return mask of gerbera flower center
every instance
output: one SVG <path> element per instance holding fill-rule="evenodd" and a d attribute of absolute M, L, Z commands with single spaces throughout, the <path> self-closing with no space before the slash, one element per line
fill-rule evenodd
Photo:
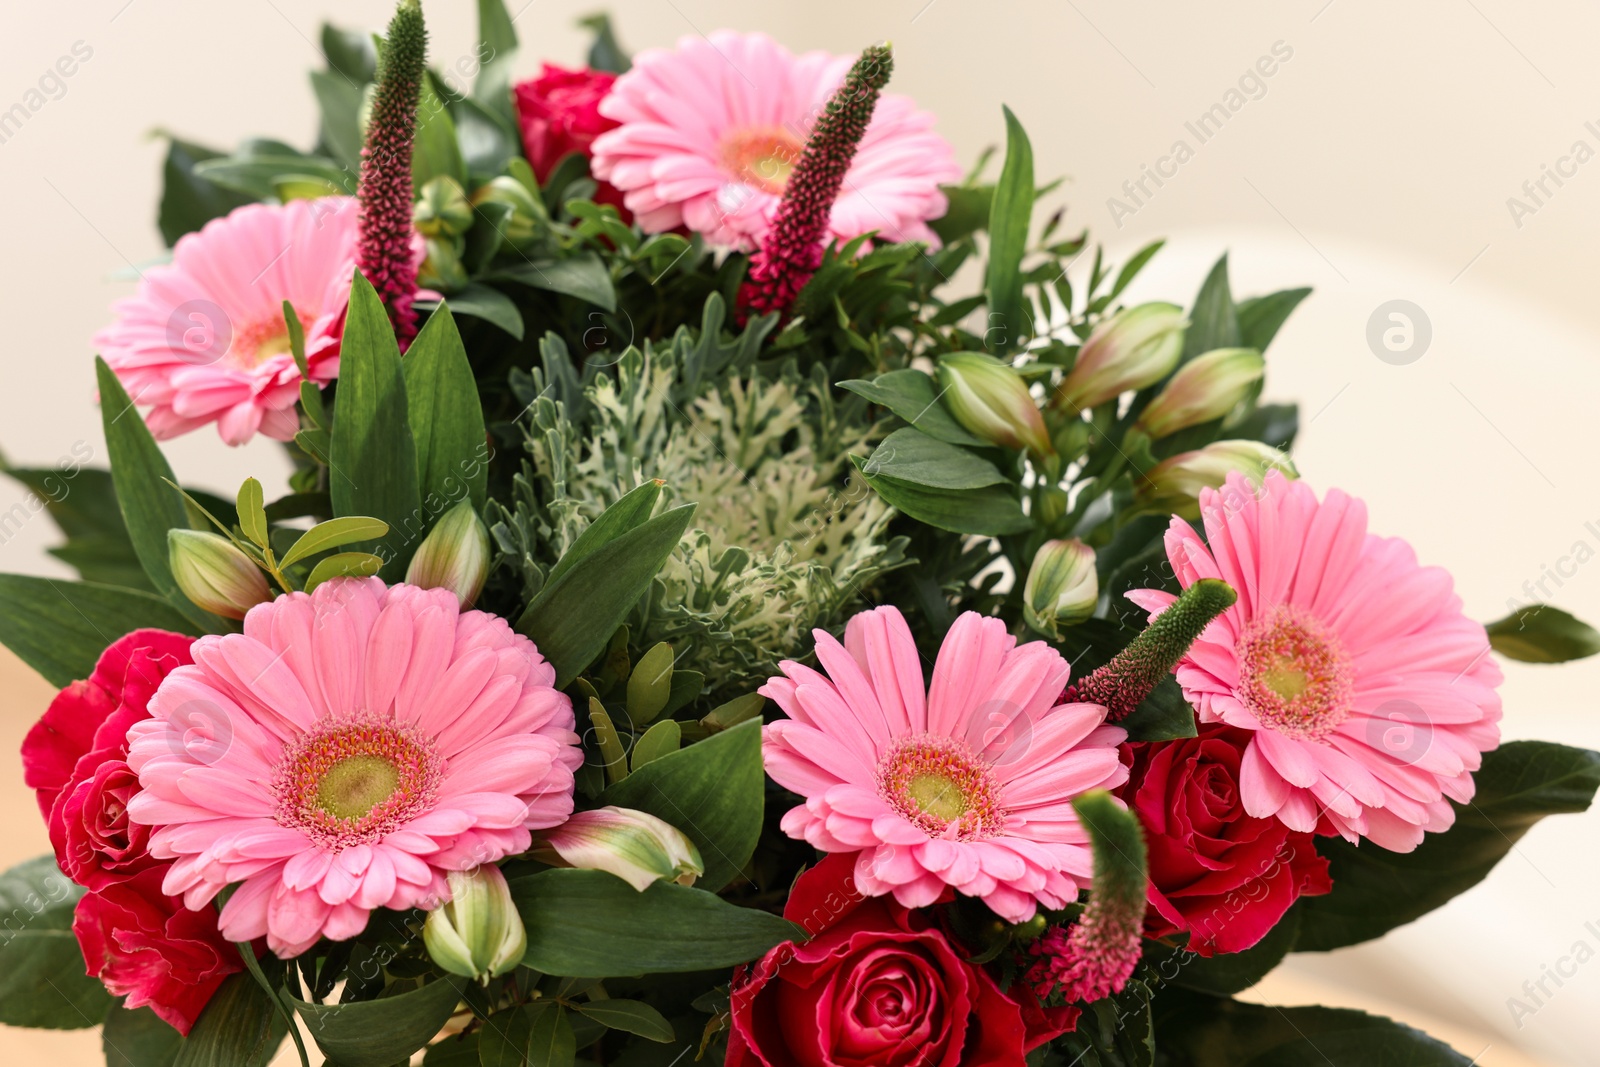
<path fill-rule="evenodd" d="M 1006 813 L 1000 803 L 998 786 L 988 765 L 957 739 L 925 734 L 903 739 L 881 760 L 877 773 L 880 794 L 897 812 L 933 837 L 949 837 L 961 840 L 988 837 L 1000 832 Z"/>
<path fill-rule="evenodd" d="M 251 370 L 275 356 L 290 354 L 292 350 L 289 334 L 282 315 L 279 315 L 246 325 L 238 331 L 227 351 L 227 362 L 239 370 Z M 303 324 L 310 324 L 316 318 L 297 308 L 297 315 Z"/>
<path fill-rule="evenodd" d="M 775 195 L 783 192 L 804 148 L 803 143 L 785 130 L 774 128 L 734 131 L 724 139 L 721 148 L 724 168 L 737 180 Z"/>
<path fill-rule="evenodd" d="M 325 847 L 338 848 L 375 841 L 405 821 L 429 809 L 436 795 L 440 775 L 439 762 L 430 744 L 393 723 L 333 722 L 287 746 L 272 786 L 278 798 L 277 818 L 281 824 L 300 829 Z"/>
<path fill-rule="evenodd" d="M 1285 604 L 1247 625 L 1236 646 L 1240 664 L 1239 696 L 1257 717 L 1280 732 L 1297 739 L 1322 741 L 1350 714 L 1355 674 L 1348 658 L 1334 636 L 1308 613 Z"/>

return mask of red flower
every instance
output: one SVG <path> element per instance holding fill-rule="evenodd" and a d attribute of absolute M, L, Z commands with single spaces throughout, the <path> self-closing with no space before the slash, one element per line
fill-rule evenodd
<path fill-rule="evenodd" d="M 177 666 L 191 662 L 189 650 L 194 638 L 157 630 L 138 630 L 118 640 L 103 653 L 89 679 L 72 683 L 58 694 L 41 720 L 26 735 L 22 748 L 25 782 L 36 790 L 36 797 L 46 818 L 59 868 L 77 883 L 95 890 L 158 865 L 148 852 L 149 828 L 128 822 L 126 802 L 138 788 L 137 778 L 126 765 L 128 727 L 150 716 L 146 705 L 160 683 Z"/>
<path fill-rule="evenodd" d="M 161 892 L 162 870 L 153 869 L 86 895 L 78 902 L 73 929 L 85 957 L 89 975 L 99 978 L 113 995 L 126 996 L 126 1008 L 145 1006 L 186 1036 L 213 994 L 227 976 L 244 968 L 239 952 L 218 933 L 215 910 L 190 911 Z"/>
<path fill-rule="evenodd" d="M 590 146 L 597 136 L 618 126 L 618 122 L 600 115 L 599 103 L 611 90 L 617 76 L 608 72 L 589 69 L 570 70 L 546 63 L 539 76 L 515 85 L 514 93 L 526 156 L 539 181 L 543 184 L 562 157 L 575 153 L 590 157 Z M 623 222 L 631 222 L 633 216 L 623 205 L 622 193 L 608 183 L 601 181 L 593 200 L 617 207 Z"/>
<path fill-rule="evenodd" d="M 1024 1067 L 1026 1052 L 1075 1026 L 1076 1008 L 1044 1008 L 1020 985 L 1008 996 L 983 969 L 968 962 L 926 915 L 910 911 L 886 897 L 864 899 L 853 883 L 854 855 L 832 854 L 797 881 L 784 913 L 814 936 L 805 945 L 787 942 L 735 976 L 732 993 L 732 1029 L 726 1067 Z"/>
<path fill-rule="evenodd" d="M 1146 933 L 1155 938 L 1188 931 L 1188 947 L 1203 956 L 1242 951 L 1258 943 L 1300 896 L 1326 894 L 1332 887 L 1327 860 L 1315 853 L 1312 834 L 1291 831 L 1277 818 L 1254 818 L 1243 812 L 1239 783 L 1241 760 L 1250 735 L 1231 726 L 1201 725 L 1199 737 L 1136 746 L 1130 780 L 1123 794 L 1146 831 L 1150 880 Z"/>

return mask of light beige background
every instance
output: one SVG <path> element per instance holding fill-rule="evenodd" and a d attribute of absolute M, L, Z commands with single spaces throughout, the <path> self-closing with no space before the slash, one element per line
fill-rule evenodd
<path fill-rule="evenodd" d="M 1000 103 L 1010 103 L 1033 135 L 1040 176 L 1064 175 L 1069 227 L 1088 226 L 1123 257 L 1155 235 L 1172 239 L 1133 295 L 1188 301 L 1214 256 L 1231 249 L 1237 294 L 1307 283 L 1317 288 L 1272 349 L 1268 394 L 1303 403 L 1300 468 L 1318 488 L 1337 485 L 1367 498 L 1377 531 L 1409 537 L 1424 560 L 1451 568 L 1469 611 L 1486 621 L 1535 596 L 1600 621 L 1600 503 L 1594 466 L 1600 307 L 1594 296 L 1600 228 L 1600 160 L 1562 162 L 1580 140 L 1600 152 L 1599 12 L 1574 0 L 1528 5 L 1506 0 L 1260 0 L 1222 4 L 1093 0 L 810 0 L 796 4 L 717 0 L 613 0 L 624 43 L 636 49 L 723 26 L 766 30 L 795 47 L 851 51 L 886 37 L 897 47 L 896 87 L 933 111 L 964 159 L 1000 138 Z M 84 442 L 102 457 L 88 339 L 129 284 L 108 277 L 161 252 L 153 222 L 161 148 L 147 136 L 158 127 L 222 146 L 254 133 L 307 144 L 316 121 L 304 70 L 321 61 L 313 44 L 322 17 L 371 28 L 385 21 L 386 0 L 87 0 L 33 5 L 0 36 L 0 111 L 17 101 L 80 40 L 94 54 L 0 151 L 0 270 L 5 342 L 0 351 L 0 445 L 13 460 L 48 465 Z M 1584 963 L 1519 1028 L 1506 1002 L 1585 942 L 1600 950 L 1600 812 L 1540 825 L 1482 886 L 1384 941 L 1327 956 L 1297 957 L 1260 997 L 1291 1002 L 1330 997 L 1445 1027 L 1479 1063 L 1591 1064 L 1600 1041 L 1600 960 Z M 1559 669 L 1508 667 L 1505 733 L 1600 747 L 1600 661 Z M 7 658 L 0 661 L 1 864 L 47 848 L 11 755 L 49 690 Z M 286 466 L 269 443 L 231 451 L 202 431 L 166 449 L 184 479 L 228 489 L 249 473 L 280 484 Z M 572 25 L 592 0 L 511 0 L 529 74 L 540 56 L 576 63 L 586 40 Z M 1373 309 L 1396 297 L 1419 304 L 1432 322 L 1432 345 L 1410 366 L 1380 362 L 1364 340 Z M 1274 44 L 1293 53 L 1204 145 L 1183 126 L 1220 101 Z M 94 1063 L 95 1035 L 0 1032 L 0 1053 L 12 1060 Z M 426 0 L 439 63 L 467 54 L 474 40 L 470 0 Z M 1196 152 L 1130 215 L 1115 218 L 1107 202 L 1183 138 Z M 0 570 L 65 573 L 43 553 L 53 533 L 40 517 L 0 544 Z M 1549 166 L 1569 173 L 1535 202 L 1521 190 Z M 9 483 L 0 488 L 0 514 L 23 498 Z M 1536 210 L 1512 213 L 1510 196 Z"/>

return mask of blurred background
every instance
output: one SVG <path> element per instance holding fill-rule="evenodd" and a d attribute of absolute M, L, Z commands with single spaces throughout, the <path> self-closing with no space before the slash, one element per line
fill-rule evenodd
<path fill-rule="evenodd" d="M 1066 232 L 1088 227 L 1116 262 L 1159 235 L 1170 241 L 1126 298 L 1189 302 L 1213 259 L 1228 251 L 1238 297 L 1301 284 L 1315 287 L 1269 353 L 1267 397 L 1302 404 L 1297 460 L 1307 481 L 1365 497 L 1377 532 L 1409 538 L 1423 561 L 1450 568 L 1469 612 L 1486 622 L 1537 599 L 1600 622 L 1600 482 L 1593 463 L 1600 338 L 1600 73 L 1587 49 L 1600 35 L 1600 9 L 1572 0 L 1522 6 L 1510 0 L 1236 0 L 1228 5 L 1100 0 L 806 0 L 610 0 L 620 39 L 634 51 L 724 27 L 765 30 L 792 48 L 852 52 L 886 38 L 896 46 L 894 89 L 933 111 L 963 160 L 1004 138 L 1000 104 L 1010 104 L 1032 136 L 1040 179 L 1066 178 L 1051 199 L 1068 209 Z M 42 467 L 87 452 L 104 465 L 89 338 L 133 284 L 113 276 L 162 253 L 154 222 L 164 130 L 222 148 L 255 134 L 309 146 L 317 121 L 306 70 L 323 65 L 315 44 L 322 20 L 375 30 L 392 10 L 389 0 L 81 0 L 31 8 L 0 37 L 0 112 L 24 102 L 27 121 L 0 127 L 0 290 L 8 294 L 0 366 L 0 448 L 11 462 Z M 1480 887 L 1380 941 L 1326 955 L 1297 955 L 1251 995 L 1267 1003 L 1338 1003 L 1385 1012 L 1436 1032 L 1481 1064 L 1593 1065 L 1600 1025 L 1600 810 L 1539 824 Z M 1507 664 L 1505 734 L 1600 747 L 1600 660 L 1556 668 Z M 0 649 L 0 866 L 49 850 L 14 752 L 52 691 Z M 165 446 L 183 481 L 230 490 L 249 474 L 282 491 L 288 465 L 268 440 L 230 451 L 207 428 Z M 540 58 L 577 66 L 589 41 L 576 22 L 596 0 L 507 0 L 522 42 L 520 75 L 535 74 Z M 0 485 L 0 570 L 68 575 L 46 552 L 55 530 L 18 485 Z M 0 1058 L 68 1066 L 101 1062 L 98 1034 L 0 1030 Z M 476 37 L 473 0 L 425 0 L 437 66 L 470 54 Z M 76 58 L 73 76 L 40 82 L 64 55 Z M 1399 325 L 1397 349 L 1368 341 Z M 1546 995 L 1530 1001 L 1523 984 L 1544 979 Z"/>

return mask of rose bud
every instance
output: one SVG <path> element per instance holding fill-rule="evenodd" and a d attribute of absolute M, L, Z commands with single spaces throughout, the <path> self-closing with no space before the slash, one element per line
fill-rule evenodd
<path fill-rule="evenodd" d="M 473 205 L 481 208 L 486 203 L 505 204 L 511 208 L 511 216 L 501 227 L 505 241 L 513 247 L 522 247 L 535 238 L 545 224 L 546 216 L 543 207 L 522 183 L 513 177 L 502 175 L 491 180 L 475 193 L 472 200 Z"/>
<path fill-rule="evenodd" d="M 423 588 L 445 588 L 456 594 L 464 609 L 471 606 L 483 588 L 489 570 L 490 548 L 488 532 L 469 501 L 462 501 L 441 517 L 417 550 L 408 567 L 405 582 Z"/>
<path fill-rule="evenodd" d="M 625 880 L 641 893 L 655 881 L 664 880 L 687 886 L 704 873 L 704 865 L 695 844 L 677 828 L 646 812 L 612 806 L 572 814 L 565 824 L 544 834 L 544 843 L 535 842 L 534 857 L 557 866 L 605 871 Z"/>
<path fill-rule="evenodd" d="M 429 912 L 422 931 L 425 945 L 434 962 L 450 973 L 477 979 L 484 983 L 515 968 L 527 950 L 524 924 L 513 903 L 505 877 L 499 867 L 491 864 L 464 871 L 452 871 L 446 876 L 452 899 Z"/>
<path fill-rule="evenodd" d="M 1165 437 L 1180 430 L 1224 417 L 1251 393 L 1264 374 L 1264 359 L 1256 349 L 1224 348 L 1204 353 L 1180 368 L 1159 394 L 1141 413 L 1135 428 L 1153 440 Z"/>
<path fill-rule="evenodd" d="M 963 352 L 943 356 L 937 368 L 946 406 L 956 420 L 968 431 L 990 443 L 1013 449 L 1026 449 L 1038 456 L 1052 455 L 1054 449 L 1037 405 L 1022 377 L 1007 363 L 982 353 Z"/>
<path fill-rule="evenodd" d="M 1170 373 L 1181 355 L 1187 322 L 1180 307 L 1167 303 L 1153 302 L 1126 309 L 1107 320 L 1101 321 L 1083 344 L 1074 365 L 1055 393 L 1055 404 L 1073 413 L 1096 407 L 1127 392 L 1154 384 Z"/>
<path fill-rule="evenodd" d="M 415 229 L 427 237 L 457 237 L 466 233 L 473 223 L 473 208 L 461 186 L 451 177 L 442 175 L 429 180 L 423 187 L 413 209 L 413 221 Z"/>
<path fill-rule="evenodd" d="M 1254 486 L 1259 486 L 1268 471 L 1279 470 L 1290 478 L 1298 478 L 1298 473 L 1289 455 L 1262 442 L 1246 440 L 1222 440 L 1196 451 L 1186 452 L 1170 457 L 1135 481 L 1135 502 L 1144 512 L 1169 513 L 1191 520 L 1199 518 L 1198 498 L 1202 489 L 1222 487 L 1229 473 L 1236 471 L 1243 473 Z"/>
<path fill-rule="evenodd" d="M 1074 625 L 1090 617 L 1096 608 L 1099 593 L 1094 550 L 1078 539 L 1047 541 L 1036 553 L 1025 582 L 1024 593 L 1024 617 L 1031 628 L 1053 638 L 1059 637 L 1061 627 Z"/>
<path fill-rule="evenodd" d="M 273 599 L 266 578 L 259 566 L 227 539 L 218 535 L 190 530 L 168 530 L 169 564 L 179 588 L 198 607 L 223 617 L 239 620 L 254 606 Z"/>

